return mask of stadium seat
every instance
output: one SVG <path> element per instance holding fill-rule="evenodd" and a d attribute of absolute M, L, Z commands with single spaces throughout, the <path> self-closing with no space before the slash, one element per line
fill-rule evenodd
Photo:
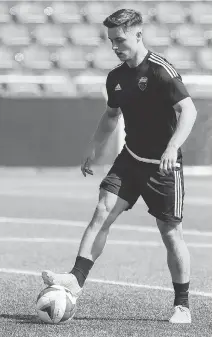
<path fill-rule="evenodd" d="M 95 25 L 88 24 L 84 23 L 86 24 L 74 24 L 68 32 L 69 36 L 74 44 L 79 45 L 95 46 L 99 45 L 100 41 L 101 41 L 100 34 L 100 28 Z"/>
<path fill-rule="evenodd" d="M 84 7 L 83 8 L 83 13 L 86 17 L 89 22 L 94 23 L 102 23 L 108 15 L 109 15 L 113 12 L 113 8 L 112 7 L 109 3 L 105 2 L 88 2 L 86 6 Z"/>
<path fill-rule="evenodd" d="M 11 20 L 11 15 L 10 15 L 8 6 L 4 3 L 0 3 L 0 23 L 9 23 Z"/>
<path fill-rule="evenodd" d="M 5 46 L 1 46 L 0 49 L 0 69 L 10 70 L 18 66 L 14 59 L 12 50 Z"/>
<path fill-rule="evenodd" d="M 95 69 L 86 69 L 86 70 L 82 72 L 74 79 L 79 96 L 86 97 L 103 97 L 103 92 L 105 87 L 106 75 L 106 74 L 102 72 Z"/>
<path fill-rule="evenodd" d="M 39 97 L 41 96 L 41 92 L 39 87 L 38 84 L 24 81 L 24 75 L 22 79 L 21 76 L 18 81 L 10 83 L 7 84 L 7 96 L 16 97 L 27 97 L 25 96 L 32 97 Z"/>
<path fill-rule="evenodd" d="M 38 3 L 36 2 L 21 2 L 11 8 L 10 12 L 17 17 L 18 21 L 22 23 L 45 23 L 47 19 L 47 17 L 44 12 L 44 7 Z"/>
<path fill-rule="evenodd" d="M 52 11 L 51 15 L 55 22 L 62 23 L 79 23 L 81 20 L 81 14 L 78 5 L 74 2 L 70 3 L 60 2 L 55 2 L 51 4 Z"/>
<path fill-rule="evenodd" d="M 211 25 L 212 23 L 212 6 L 210 2 L 204 3 L 206 2 L 195 2 L 197 1 L 193 2 L 192 3 L 190 7 L 190 15 L 192 19 L 195 24 L 207 24 Z"/>
<path fill-rule="evenodd" d="M 167 26 L 161 25 L 150 24 L 148 25 L 144 25 L 143 35 L 144 41 L 145 44 L 149 46 L 167 46 L 169 45 L 171 40 L 170 38 L 170 34 Z"/>
<path fill-rule="evenodd" d="M 201 70 L 207 71 L 211 73 L 212 69 L 212 49 L 209 47 L 206 47 L 199 49 L 197 53 L 197 57 L 198 65 L 203 69 Z"/>
<path fill-rule="evenodd" d="M 105 70 L 109 70 L 113 68 L 120 63 L 119 59 L 118 58 L 112 50 L 112 48 L 107 44 L 102 44 L 94 50 L 93 57 L 93 62 L 95 67 L 101 69 Z"/>
<path fill-rule="evenodd" d="M 202 28 L 197 25 L 183 24 L 177 26 L 174 32 L 175 37 L 178 43 L 182 44 L 184 46 L 195 46 L 193 47 L 203 46 L 205 45 L 205 41 L 204 32 Z"/>
<path fill-rule="evenodd" d="M 3 43 L 7 45 L 14 46 L 22 46 L 27 45 L 30 43 L 30 39 L 27 27 L 23 25 L 9 24 L 5 24 L 1 26 L 0 33 L 0 37 Z"/>
<path fill-rule="evenodd" d="M 184 48 L 180 46 L 170 46 L 164 51 L 164 55 L 167 60 L 174 65 L 175 68 L 181 72 L 191 72 L 196 69 L 196 64 L 193 51 L 190 50 L 190 48 Z"/>
<path fill-rule="evenodd" d="M 34 33 L 34 35 L 38 42 L 43 45 L 48 46 L 63 46 L 66 42 L 66 38 L 64 35 L 64 33 L 62 27 L 54 24 L 45 24 L 43 25 L 39 25 L 35 28 Z"/>
<path fill-rule="evenodd" d="M 43 85 L 44 91 L 44 95 L 47 96 L 63 96 L 76 97 L 77 93 L 76 86 L 74 82 L 67 73 L 66 71 L 59 69 L 50 69 L 52 70 L 48 70 L 43 73 L 44 79 L 45 79 Z"/>
<path fill-rule="evenodd" d="M 48 51 L 46 48 L 39 45 L 32 45 L 22 51 L 23 57 L 23 65 L 27 68 L 35 70 L 41 70 L 50 69 L 52 65 L 51 61 L 50 60 L 50 56 Z"/>
<path fill-rule="evenodd" d="M 86 69 L 87 65 L 86 56 L 82 48 L 81 47 L 73 46 L 69 46 L 67 47 L 63 47 L 58 49 L 56 53 L 56 57 L 59 67 L 65 69 L 82 69 L 80 70 Z"/>
<path fill-rule="evenodd" d="M 159 22 L 165 24 L 171 24 L 184 23 L 185 17 L 185 12 L 183 7 L 180 3 L 176 2 L 161 2 L 163 3 L 158 3 L 155 8 L 156 13 L 156 17 Z"/>

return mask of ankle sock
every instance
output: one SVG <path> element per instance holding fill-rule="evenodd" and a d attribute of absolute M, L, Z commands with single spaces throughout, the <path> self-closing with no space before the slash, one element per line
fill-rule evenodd
<path fill-rule="evenodd" d="M 189 282 L 182 284 L 173 282 L 174 292 L 175 290 L 175 295 L 174 306 L 181 305 L 185 307 L 189 308 L 189 301 L 188 297 L 189 293 Z"/>
<path fill-rule="evenodd" d="M 77 279 L 80 287 L 83 287 L 85 281 L 88 275 L 90 270 L 92 267 L 94 263 L 93 261 L 80 256 L 77 256 L 74 267 L 73 268 L 70 273 L 72 273 Z"/>

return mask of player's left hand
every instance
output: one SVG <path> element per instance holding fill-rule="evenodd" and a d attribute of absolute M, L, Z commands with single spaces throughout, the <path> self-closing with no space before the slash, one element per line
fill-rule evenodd
<path fill-rule="evenodd" d="M 160 164 L 159 168 L 161 173 L 164 174 L 168 174 L 175 169 L 176 165 L 177 157 L 177 148 L 173 146 L 168 146 L 164 153 L 163 154 L 161 158 Z"/>

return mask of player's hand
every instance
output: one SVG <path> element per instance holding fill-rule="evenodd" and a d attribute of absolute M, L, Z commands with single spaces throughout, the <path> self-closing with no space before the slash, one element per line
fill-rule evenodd
<path fill-rule="evenodd" d="M 85 178 L 87 174 L 93 175 L 93 171 L 91 170 L 91 166 L 93 161 L 95 157 L 95 149 L 91 146 L 90 146 L 87 151 L 85 155 L 83 161 L 82 159 L 81 170 L 83 174 Z"/>
<path fill-rule="evenodd" d="M 159 168 L 161 173 L 165 175 L 166 174 L 168 174 L 175 169 L 176 165 L 177 157 L 177 148 L 173 146 L 168 146 L 164 153 L 163 154 L 161 158 L 160 164 Z"/>

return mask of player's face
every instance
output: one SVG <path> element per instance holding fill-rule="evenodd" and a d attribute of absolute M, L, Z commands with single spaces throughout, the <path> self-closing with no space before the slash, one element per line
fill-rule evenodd
<path fill-rule="evenodd" d="M 127 61 L 132 59 L 135 55 L 137 51 L 138 47 L 138 39 L 136 33 L 137 32 L 133 29 L 126 30 L 124 31 L 122 27 L 115 27 L 113 28 L 108 28 L 108 37 L 110 40 L 112 44 L 112 48 L 121 61 Z"/>

